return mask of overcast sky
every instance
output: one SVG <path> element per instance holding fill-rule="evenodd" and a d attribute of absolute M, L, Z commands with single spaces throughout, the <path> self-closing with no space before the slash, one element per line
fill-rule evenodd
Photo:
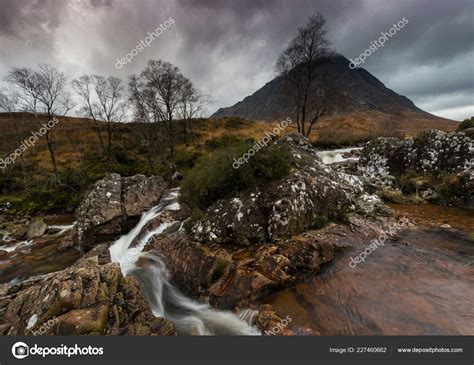
<path fill-rule="evenodd" d="M 335 50 L 349 58 L 357 57 L 377 38 L 405 16 L 409 23 L 369 57 L 363 67 L 380 79 L 386 86 L 414 101 L 421 108 L 434 114 L 452 119 L 461 120 L 474 115 L 474 0 L 468 0 L 239 0 L 69 0 L 0 0 L 0 75 L 5 75 L 13 66 L 34 66 L 39 62 L 49 62 L 72 78 L 88 73 L 117 76 L 125 80 L 131 73 L 139 73 L 150 59 L 161 59 L 174 63 L 198 88 L 212 95 L 211 113 L 220 107 L 232 105 L 251 94 L 275 77 L 274 65 L 278 55 L 295 34 L 297 28 L 305 23 L 309 15 L 319 10 L 327 19 L 328 36 Z M 116 58 L 123 58 L 141 40 L 171 17 L 176 21 L 168 29 L 120 70 L 115 69 Z"/>

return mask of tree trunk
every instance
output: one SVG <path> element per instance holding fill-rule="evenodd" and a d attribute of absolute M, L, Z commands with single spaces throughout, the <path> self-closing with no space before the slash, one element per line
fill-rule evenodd
<path fill-rule="evenodd" d="M 183 122 L 183 126 L 184 140 L 185 146 L 188 146 L 187 141 L 187 128 L 186 123 L 187 125 L 187 120 L 184 120 Z"/>
<path fill-rule="evenodd" d="M 193 129 L 192 124 L 191 122 L 189 126 L 193 139 L 195 144 L 197 144 L 198 140 L 196 135 Z"/>
<path fill-rule="evenodd" d="M 52 142 L 48 131 L 45 136 L 46 138 L 47 143 L 50 156 L 53 166 L 54 175 L 57 180 L 58 178 L 58 172 L 57 167 L 54 150 Z"/>
<path fill-rule="evenodd" d="M 173 124 L 172 126 L 173 121 L 171 112 L 168 112 L 169 122 L 169 140 L 171 157 L 173 158 L 174 156 L 174 149 L 173 132 Z"/>
<path fill-rule="evenodd" d="M 107 162 L 110 162 L 111 154 L 112 138 L 112 134 L 111 121 L 107 122 L 108 141 L 107 150 Z"/>
<path fill-rule="evenodd" d="M 96 132 L 98 136 L 102 150 L 103 155 L 106 155 L 107 151 L 103 139 L 100 126 L 97 121 L 96 123 L 95 121 L 95 126 Z"/>

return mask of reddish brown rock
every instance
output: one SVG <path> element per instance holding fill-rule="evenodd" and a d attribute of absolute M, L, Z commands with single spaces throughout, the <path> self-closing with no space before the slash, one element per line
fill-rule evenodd
<path fill-rule="evenodd" d="M 99 334 L 104 335 L 117 334 L 140 335 L 174 335 L 174 328 L 167 320 L 154 318 L 146 300 L 141 293 L 136 279 L 129 277 L 123 277 L 118 266 L 114 263 L 101 266 L 84 259 L 77 266 L 58 272 L 32 278 L 16 285 L 5 284 L 0 287 L 0 331 L 7 335 L 33 335 L 39 332 L 54 335 L 84 335 Z"/>

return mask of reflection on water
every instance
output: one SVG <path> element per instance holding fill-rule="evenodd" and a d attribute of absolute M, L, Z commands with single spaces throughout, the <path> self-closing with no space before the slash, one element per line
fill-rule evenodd
<path fill-rule="evenodd" d="M 324 335 L 366 335 L 469 334 L 474 335 L 474 311 L 472 305 L 474 301 L 474 241 L 467 233 L 473 229 L 472 217 L 461 210 L 441 208 L 433 213 L 439 213 L 438 217 L 429 216 L 427 211 L 415 209 L 409 213 L 417 214 L 419 220 L 438 222 L 439 217 L 444 217 L 442 223 L 463 228 L 464 232 L 446 229 L 408 229 L 401 232 L 399 240 L 387 243 L 373 252 L 365 261 L 353 269 L 348 266 L 351 257 L 359 253 L 365 246 L 352 247 L 344 252 L 324 273 L 294 287 L 274 295 L 270 301 L 281 315 L 290 315 L 297 327 L 309 327 Z"/>

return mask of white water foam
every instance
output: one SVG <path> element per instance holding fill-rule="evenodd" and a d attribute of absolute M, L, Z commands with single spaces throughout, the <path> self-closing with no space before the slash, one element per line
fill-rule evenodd
<path fill-rule="evenodd" d="M 164 222 L 157 228 L 144 234 L 135 247 L 130 247 L 140 234 L 147 223 L 167 210 L 180 210 L 178 201 L 179 189 L 174 189 L 164 196 L 158 205 L 142 215 L 138 224 L 127 234 L 118 239 L 110 248 L 112 262 L 118 262 L 124 275 L 132 275 L 137 278 L 155 316 L 169 319 L 174 325 L 178 333 L 184 335 L 259 335 L 260 332 L 230 312 L 214 310 L 209 305 L 195 302 L 181 294 L 169 281 L 169 275 L 162 259 L 154 255 L 142 252 L 144 248 L 151 238 L 162 233 L 173 224 L 178 222 Z"/>
<path fill-rule="evenodd" d="M 322 160 L 324 164 L 330 164 L 351 160 L 357 161 L 359 159 L 356 157 L 351 157 L 347 158 L 343 157 L 344 154 L 354 150 L 360 150 L 363 148 L 359 147 L 353 147 L 349 148 L 339 149 L 323 151 L 318 151 L 317 154 Z"/>

